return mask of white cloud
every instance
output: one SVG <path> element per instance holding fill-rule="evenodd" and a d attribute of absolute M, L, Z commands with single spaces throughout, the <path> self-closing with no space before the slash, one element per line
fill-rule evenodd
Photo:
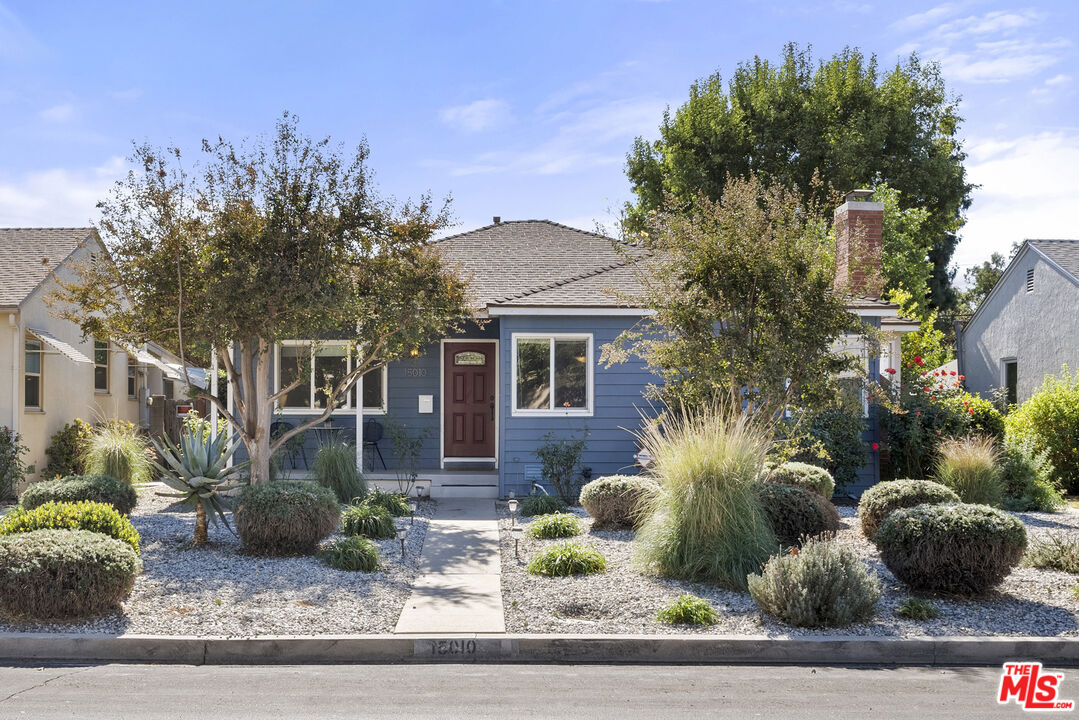
<path fill-rule="evenodd" d="M 955 13 L 958 9 L 954 3 L 946 3 L 923 12 L 914 14 L 906 17 L 892 24 L 892 28 L 901 31 L 910 31 L 919 29 L 931 24 L 939 21 Z"/>
<path fill-rule="evenodd" d="M 1062 59 L 1057 51 L 1069 45 L 1067 41 L 1061 39 L 1049 42 L 1004 41 L 977 43 L 972 51 L 931 51 L 926 54 L 933 54 L 939 59 L 947 77 L 957 80 L 975 83 L 1000 83 L 1031 75 L 1050 67 Z"/>
<path fill-rule="evenodd" d="M 1070 84 L 1071 77 L 1065 74 L 1059 74 L 1050 78 L 1045 81 L 1045 86 L 1058 86 Z"/>
<path fill-rule="evenodd" d="M 491 129 L 500 125 L 507 121 L 510 115 L 508 104 L 504 101 L 495 99 L 481 99 L 465 105 L 447 107 L 440 111 L 440 119 L 449 126 L 468 132 L 477 132 Z"/>
<path fill-rule="evenodd" d="M 51 169 L 27 173 L 16 177 L 0 177 L 0 226 L 9 227 L 57 226 L 82 226 L 97 218 L 96 204 L 107 196 L 112 184 L 124 174 L 125 162 L 121 157 L 112 157 L 99 167 L 81 170 Z"/>
<path fill-rule="evenodd" d="M 970 143 L 969 181 L 982 186 L 973 192 L 973 201 L 954 260 L 961 268 L 980 263 L 994 251 L 1006 254 L 1012 243 L 1029 238 L 1079 238 L 1079 225 L 1074 208 L 1079 192 L 1079 134 L 1056 132 L 1027 135 L 1009 140 L 991 139 Z"/>
<path fill-rule="evenodd" d="M 1045 19 L 1045 13 L 1029 9 L 1017 12 L 993 11 L 981 16 L 970 16 L 954 20 L 940 25 L 931 32 L 939 37 L 954 39 L 974 35 L 999 35 L 1036 24 Z"/>
<path fill-rule="evenodd" d="M 71 119 L 74 115 L 75 109 L 72 104 L 68 103 L 54 106 L 41 111 L 38 115 L 41 119 L 51 123 L 62 123 Z"/>

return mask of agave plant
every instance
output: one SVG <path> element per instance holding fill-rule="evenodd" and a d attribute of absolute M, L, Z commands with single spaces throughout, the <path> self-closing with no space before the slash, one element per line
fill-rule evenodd
<path fill-rule="evenodd" d="M 242 441 L 238 440 L 231 445 L 227 445 L 227 435 L 221 434 L 212 440 L 207 435 L 187 427 L 181 433 L 179 448 L 166 437 L 162 446 L 155 441 L 154 445 L 166 466 L 154 461 L 154 466 L 162 475 L 161 480 L 177 493 L 156 493 L 161 496 L 182 498 L 181 506 L 195 509 L 196 517 L 194 545 L 202 545 L 208 541 L 208 519 L 217 524 L 218 517 L 231 532 L 225 510 L 231 509 L 231 499 L 244 484 L 240 471 L 247 466 L 246 462 L 226 468 L 227 463 Z"/>

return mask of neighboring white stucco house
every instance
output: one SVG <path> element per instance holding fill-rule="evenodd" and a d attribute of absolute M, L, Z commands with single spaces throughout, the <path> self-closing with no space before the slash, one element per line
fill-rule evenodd
<path fill-rule="evenodd" d="M 1048 375 L 1058 375 L 1065 363 L 1073 369 L 1079 368 L 1079 240 L 1027 240 L 1016 254 L 1000 279 L 969 321 L 957 333 L 958 365 L 968 390 L 987 396 L 1000 389 L 1008 403 L 1023 403 Z"/>
<path fill-rule="evenodd" d="M 172 381 L 176 398 L 186 391 L 174 355 L 155 345 L 129 350 L 105 339 L 84 338 L 78 325 L 55 317 L 46 300 L 57 288 L 57 279 L 74 280 L 80 263 L 109 261 L 101 243 L 92 228 L 0 228 L 0 424 L 18 431 L 29 451 L 23 460 L 41 472 L 47 461 L 45 451 L 53 434 L 76 417 L 91 422 L 114 418 L 146 425 L 145 399 L 149 393 L 158 394 Z"/>

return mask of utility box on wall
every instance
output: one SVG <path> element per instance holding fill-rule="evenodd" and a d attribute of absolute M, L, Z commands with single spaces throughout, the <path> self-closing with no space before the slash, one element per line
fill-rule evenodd
<path fill-rule="evenodd" d="M 418 395 L 418 408 L 417 412 L 420 414 L 429 414 L 433 413 L 433 395 Z"/>

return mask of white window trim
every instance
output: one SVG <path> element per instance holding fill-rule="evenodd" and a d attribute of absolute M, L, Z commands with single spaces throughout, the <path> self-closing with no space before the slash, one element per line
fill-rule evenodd
<path fill-rule="evenodd" d="M 869 374 L 869 353 L 864 339 L 856 335 L 844 335 L 842 351 L 860 358 L 863 368 L 862 373 L 852 370 L 842 371 L 837 375 L 837 379 L 857 379 L 862 381 L 861 395 L 863 418 L 869 418 L 869 409 L 867 381 Z M 851 352 L 855 337 L 860 342 L 860 346 L 856 352 Z"/>
<path fill-rule="evenodd" d="M 517 417 L 592 417 L 594 413 L 594 399 L 593 334 L 589 333 L 511 333 L 511 368 L 510 389 L 511 415 Z M 519 409 L 516 405 L 517 395 L 517 342 L 522 339 L 542 339 L 551 341 L 551 361 L 550 365 L 551 401 L 552 407 L 554 402 L 554 342 L 560 340 L 586 340 L 586 408 L 578 408 Z"/>
<path fill-rule="evenodd" d="M 309 397 L 307 407 L 287 407 L 283 405 L 283 398 L 279 398 L 276 402 L 277 411 L 283 414 L 302 415 L 321 415 L 326 409 L 314 407 L 315 392 L 314 353 L 319 347 L 344 347 L 349 350 L 351 343 L 330 341 L 282 340 L 275 345 L 274 354 L 273 392 L 280 390 L 280 376 L 281 360 L 280 351 L 282 346 L 307 346 L 311 354 L 310 373 L 308 381 Z M 386 415 L 388 411 L 388 366 L 384 365 L 377 370 L 381 371 L 382 403 L 381 407 L 362 407 L 361 415 Z M 356 411 L 351 402 L 353 392 L 351 389 L 346 395 L 344 403 L 332 411 L 331 415 L 348 412 L 354 415 Z M 353 370 L 353 352 L 347 352 L 347 373 Z M 358 388 L 359 382 L 354 384 L 353 389 Z M 367 378 L 364 383 L 371 382 Z"/>
<path fill-rule="evenodd" d="M 131 390 L 130 380 L 134 377 L 134 394 L 129 392 L 127 396 L 129 400 L 133 400 L 138 399 L 140 380 L 140 374 L 136 357 L 126 354 L 127 361 L 125 369 L 125 387 Z"/>
<path fill-rule="evenodd" d="M 39 413 L 44 411 L 44 394 L 45 344 L 41 339 L 31 333 L 26 332 L 23 338 L 23 370 L 24 380 L 23 385 L 20 389 L 23 395 L 23 412 Z M 38 378 L 38 405 L 27 405 L 25 394 L 25 376 L 33 376 Z M 39 355 L 38 362 L 38 372 L 34 373 L 27 371 L 25 363 L 25 357 L 28 352 L 35 352 Z M 38 351 L 27 351 L 26 346 L 26 341 L 38 342 Z"/>
<path fill-rule="evenodd" d="M 108 340 L 104 341 L 100 341 L 95 338 L 92 341 L 94 372 L 93 380 L 94 386 L 94 391 L 96 394 L 105 395 L 111 394 L 111 344 Z M 96 370 L 100 367 L 105 367 L 105 375 L 106 385 L 104 389 L 96 387 Z M 98 342 L 104 343 L 105 359 L 105 364 L 97 363 Z"/>

